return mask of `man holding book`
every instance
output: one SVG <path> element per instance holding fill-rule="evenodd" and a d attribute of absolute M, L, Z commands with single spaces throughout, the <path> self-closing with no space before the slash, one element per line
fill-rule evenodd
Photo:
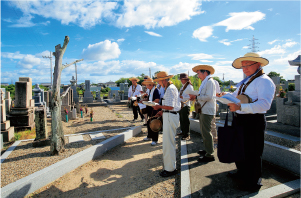
<path fill-rule="evenodd" d="M 214 98 L 216 95 L 216 86 L 214 81 L 211 76 L 215 71 L 213 67 L 209 65 L 197 65 L 192 70 L 198 74 L 198 77 L 203 81 L 199 89 L 198 96 L 190 94 L 190 100 L 197 99 L 201 106 L 201 113 L 199 113 L 199 121 L 201 130 L 201 134 L 204 142 L 205 150 L 198 151 L 199 154 L 202 155 L 198 160 L 200 162 L 210 162 L 215 160 L 213 153 L 214 153 L 214 148 L 213 137 L 211 131 L 211 123 L 214 116 L 216 112 L 216 102 Z"/>
<path fill-rule="evenodd" d="M 237 172 L 230 172 L 228 175 L 233 178 L 239 178 L 243 180 L 241 188 L 244 190 L 257 190 L 262 186 L 261 182 L 262 162 L 262 156 L 264 145 L 264 135 L 266 124 L 265 113 L 270 109 L 275 91 L 275 86 L 272 80 L 267 75 L 263 73 L 262 67 L 267 65 L 270 62 L 266 59 L 261 57 L 256 53 L 247 53 L 242 57 L 235 59 L 231 66 L 237 69 L 242 69 L 244 73 L 247 77 L 238 84 L 236 91 L 232 95 L 240 99 L 241 103 L 228 103 L 231 112 L 236 112 L 236 116 L 234 116 L 235 122 L 238 125 L 243 127 L 245 160 L 237 162 L 235 162 L 237 168 Z M 243 102 L 244 98 L 248 102 Z"/>

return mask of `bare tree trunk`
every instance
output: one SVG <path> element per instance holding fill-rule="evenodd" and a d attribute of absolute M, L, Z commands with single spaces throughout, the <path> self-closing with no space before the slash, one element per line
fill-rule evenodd
<path fill-rule="evenodd" d="M 64 139 L 64 134 L 61 119 L 61 102 L 62 100 L 60 96 L 61 74 L 61 73 L 63 69 L 62 62 L 63 56 L 64 54 L 69 41 L 69 37 L 65 36 L 63 47 L 59 44 L 55 46 L 55 51 L 53 54 L 55 57 L 55 62 L 53 84 L 52 92 L 51 105 L 51 114 L 52 118 L 51 127 L 52 132 L 51 139 L 51 145 L 50 147 L 51 155 L 58 155 L 59 153 L 64 151 L 65 140 Z"/>

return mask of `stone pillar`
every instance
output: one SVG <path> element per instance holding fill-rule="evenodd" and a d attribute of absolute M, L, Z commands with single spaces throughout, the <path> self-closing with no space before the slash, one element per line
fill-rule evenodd
<path fill-rule="evenodd" d="M 85 103 L 93 103 L 93 97 L 90 90 L 90 80 L 85 80 L 85 89 L 83 101 Z"/>
<path fill-rule="evenodd" d="M 14 127 L 11 127 L 10 124 L 10 120 L 6 120 L 6 116 L 5 99 L 4 101 L 2 97 L 3 96 L 1 93 L 1 102 L 0 106 L 1 110 L 1 133 L 3 136 L 3 140 L 4 142 L 8 142 L 13 139 L 14 135 Z M 2 90 L 1 91 L 2 93 Z"/>
<path fill-rule="evenodd" d="M 12 100 L 11 100 L 10 96 L 10 92 L 6 92 L 5 102 L 6 114 L 8 115 L 10 113 Z"/>
<path fill-rule="evenodd" d="M 44 91 L 44 102 L 46 103 L 46 107 L 49 107 L 49 92 L 48 91 Z"/>
<path fill-rule="evenodd" d="M 30 101 L 32 98 L 32 78 L 28 77 L 19 77 L 19 82 L 25 82 L 29 83 L 26 85 L 28 85 L 27 90 L 26 99 L 28 103 L 28 106 L 26 107 L 30 107 Z M 15 87 L 15 91 L 17 94 L 17 91 Z M 16 97 L 17 95 L 15 94 L 15 98 L 18 98 Z"/>
<path fill-rule="evenodd" d="M 41 107 L 43 108 L 36 108 L 35 111 L 35 126 L 36 136 L 35 141 L 48 138 L 47 125 L 47 121 L 45 108 Z"/>

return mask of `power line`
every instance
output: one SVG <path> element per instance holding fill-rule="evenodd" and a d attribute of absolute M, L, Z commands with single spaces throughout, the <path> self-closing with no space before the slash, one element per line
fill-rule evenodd
<path fill-rule="evenodd" d="M 50 50 L 50 56 L 41 56 L 44 58 L 49 58 L 50 60 L 50 73 L 51 81 L 50 84 L 52 89 L 52 74 L 53 76 L 52 71 L 52 53 Z"/>
<path fill-rule="evenodd" d="M 254 42 L 259 39 L 255 39 L 254 34 L 252 40 L 248 40 L 252 43 L 249 45 L 247 45 L 251 47 L 247 48 L 252 50 L 252 52 L 255 52 L 260 51 L 255 49 L 260 47 L 256 46 L 256 44 L 261 44 L 257 42 Z"/>

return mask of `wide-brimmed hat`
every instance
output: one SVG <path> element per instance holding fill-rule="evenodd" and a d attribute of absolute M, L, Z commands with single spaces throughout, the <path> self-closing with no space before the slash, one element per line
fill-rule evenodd
<path fill-rule="evenodd" d="M 233 67 L 237 69 L 241 69 L 242 64 L 240 63 L 243 61 L 252 61 L 261 63 L 261 65 L 262 67 L 267 65 L 269 62 L 268 60 L 264 58 L 259 56 L 257 53 L 251 52 L 246 54 L 242 57 L 240 57 L 234 60 L 232 64 Z"/>
<path fill-rule="evenodd" d="M 148 78 L 144 79 L 144 81 L 140 84 L 144 85 L 151 84 L 156 84 L 151 78 Z"/>
<path fill-rule="evenodd" d="M 215 70 L 212 66 L 208 65 L 198 65 L 192 68 L 192 69 L 196 74 L 198 70 L 206 70 L 210 72 L 210 76 L 211 75 L 215 73 Z"/>
<path fill-rule="evenodd" d="M 136 80 L 138 82 L 141 80 L 137 79 L 139 78 L 133 77 L 128 79 L 131 81 Z"/>
<path fill-rule="evenodd" d="M 181 79 L 188 80 L 189 78 L 188 74 L 184 73 L 181 73 L 180 76 L 180 81 Z"/>
<path fill-rule="evenodd" d="M 157 75 L 155 79 L 154 78 L 154 82 L 157 82 L 161 80 L 172 78 L 174 75 L 168 75 L 168 73 L 164 71 L 160 71 L 162 72 L 157 73 Z"/>

